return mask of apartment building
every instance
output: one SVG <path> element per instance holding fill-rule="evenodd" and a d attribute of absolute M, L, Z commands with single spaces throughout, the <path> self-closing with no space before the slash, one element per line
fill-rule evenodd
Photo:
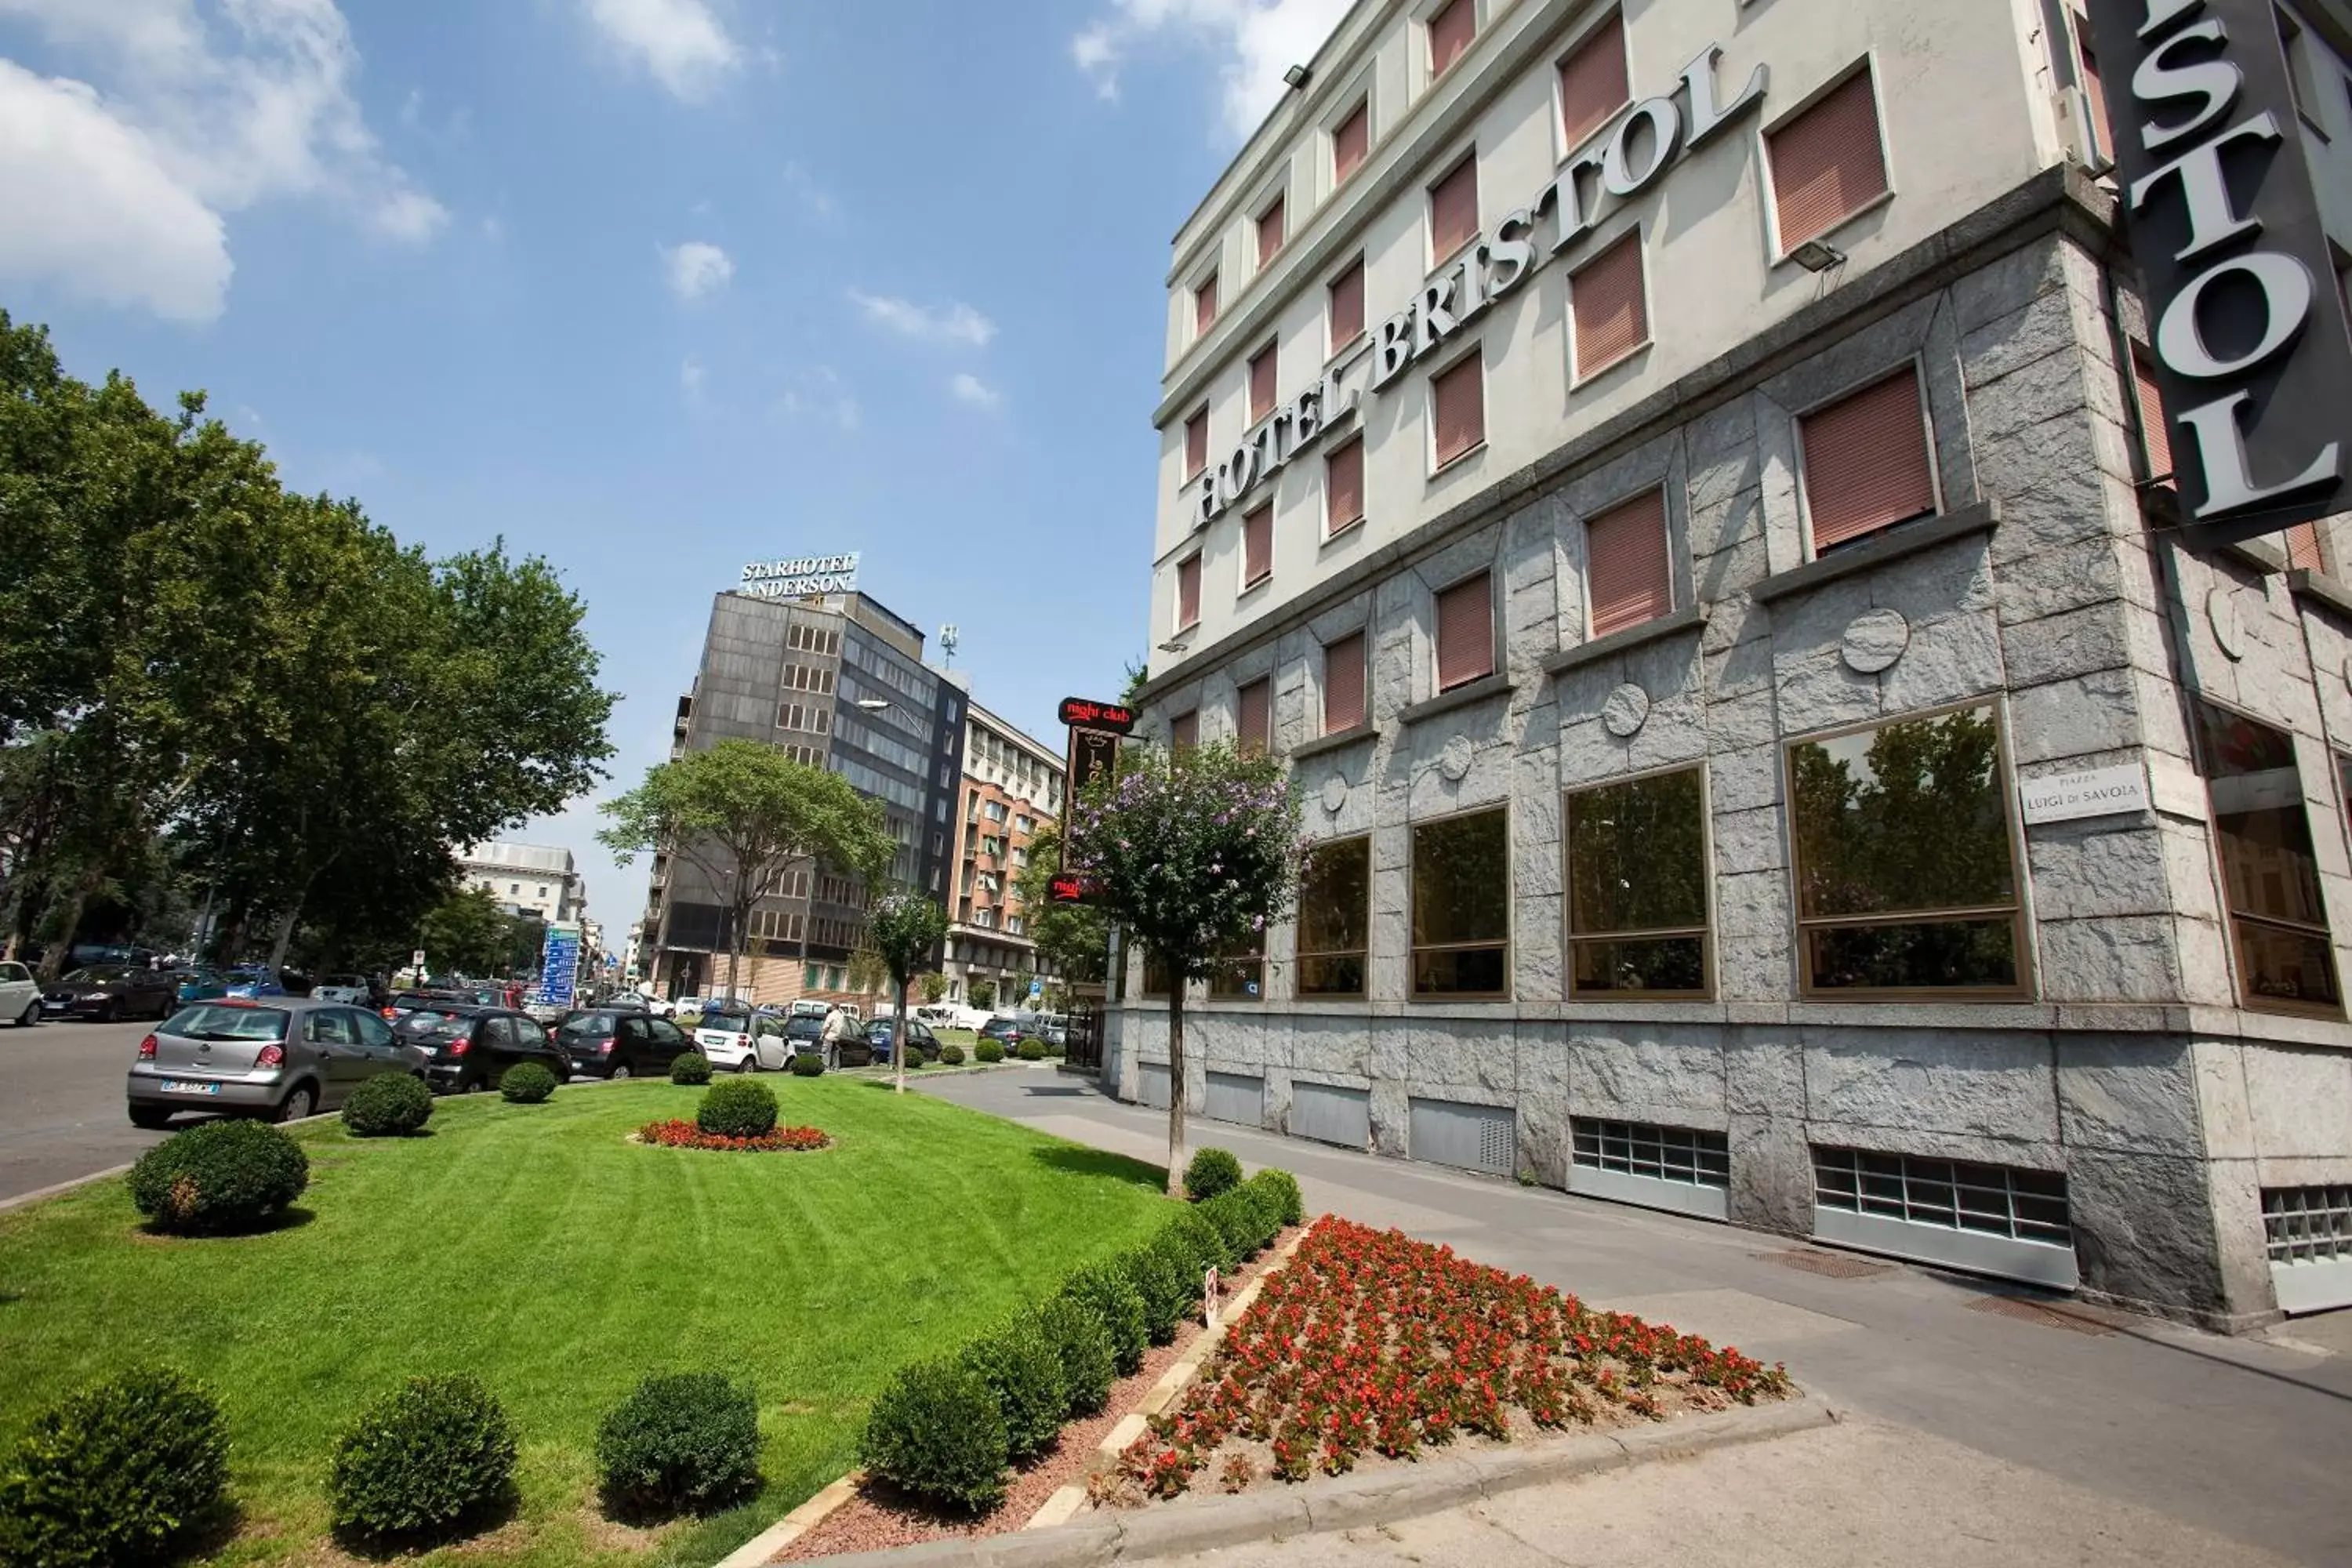
<path fill-rule="evenodd" d="M 2352 1036 L 2341 995 L 2352 922 L 2352 529 L 2337 515 L 2221 543 L 2209 408 L 2166 407 L 2168 374 L 2221 374 L 2273 353 L 2349 351 L 2341 287 L 2352 227 L 2352 11 L 2338 0 L 2186 0 L 2125 19 L 2122 38 L 2238 73 L 2201 96 L 2102 54 L 2079 0 L 1360 0 L 1177 234 L 1170 275 L 1144 733 L 1165 743 L 1263 742 L 1294 768 L 1311 839 L 1296 918 L 1270 932 L 1257 987 L 1204 987 L 1188 1005 L 1187 1074 L 1173 1083 L 1150 965 L 1130 965 L 1105 1071 L 1124 1096 L 1256 1127 L 2043 1285 L 2232 1328 L 2352 1299 Z M 2337 283 L 2233 261 L 2273 313 L 2232 342 L 2153 295 L 2121 210 L 2178 199 L 2226 218 L 2244 166 L 2183 156 L 2171 191 L 2117 180 L 2116 132 L 2165 143 L 2255 112 L 2278 71 L 2293 101 L 2221 138 L 2303 161 Z"/>
<path fill-rule="evenodd" d="M 514 911 L 531 915 L 546 922 L 578 920 L 586 907 L 586 889 L 571 851 L 561 847 L 503 841 L 490 841 L 461 847 L 457 855 L 461 882 L 466 888 L 488 891 L 498 902 Z"/>
<path fill-rule="evenodd" d="M 973 981 L 985 981 L 995 1005 L 1013 1005 L 1016 982 L 1039 973 L 1039 962 L 1017 882 L 1029 866 L 1033 841 L 1040 829 L 1053 826 L 1061 813 L 1066 784 L 1064 762 L 1048 748 L 992 711 L 972 703 L 968 714 L 954 888 L 943 970 L 951 1001 L 969 1001 Z"/>

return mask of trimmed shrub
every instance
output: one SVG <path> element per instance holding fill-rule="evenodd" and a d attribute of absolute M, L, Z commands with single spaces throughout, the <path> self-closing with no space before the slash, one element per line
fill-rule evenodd
<path fill-rule="evenodd" d="M 1295 1226 L 1303 1221 L 1303 1203 L 1297 1181 L 1292 1173 L 1269 1167 L 1250 1179 L 1250 1183 L 1270 1197 L 1269 1207 L 1278 1227 Z"/>
<path fill-rule="evenodd" d="M 708 1089 L 698 1109 L 697 1123 L 706 1132 L 730 1137 L 756 1138 L 771 1132 L 777 1123 L 778 1107 L 774 1094 L 767 1086 L 748 1078 L 730 1078 Z"/>
<path fill-rule="evenodd" d="M 1150 1338 L 1145 1300 L 1128 1273 L 1116 1266 L 1092 1265 L 1074 1272 L 1062 1286 L 1061 1297 L 1091 1312 L 1104 1328 L 1112 1346 L 1116 1372 L 1124 1376 L 1139 1370 Z"/>
<path fill-rule="evenodd" d="M 1001 1043 L 992 1039 L 982 1039 L 974 1047 L 974 1056 L 979 1062 L 992 1064 L 1002 1062 L 1004 1057 L 1004 1051 Z"/>
<path fill-rule="evenodd" d="M 338 1531 L 376 1542 L 425 1543 L 476 1521 L 511 1499 L 517 1449 L 513 1428 L 499 1402 L 478 1378 L 462 1374 L 416 1377 L 367 1406 L 335 1445 L 328 1487 L 332 1523 Z"/>
<path fill-rule="evenodd" d="M 1043 1042 L 1034 1038 L 1023 1038 L 1018 1045 L 1016 1054 L 1022 1061 L 1040 1061 L 1045 1059 L 1047 1054 Z"/>
<path fill-rule="evenodd" d="M 537 1062 L 523 1062 L 508 1068 L 501 1076 L 499 1087 L 501 1097 L 509 1103 L 527 1104 L 544 1103 L 555 1091 L 558 1082 L 551 1070 Z"/>
<path fill-rule="evenodd" d="M 1199 1292 L 1199 1277 L 1192 1269 L 1189 1249 L 1169 1250 L 1164 1237 L 1122 1255 L 1117 1263 L 1145 1304 L 1147 1335 L 1153 1344 L 1168 1343 Z"/>
<path fill-rule="evenodd" d="M 1224 1192 L 1199 1205 L 1199 1212 L 1217 1229 L 1232 1256 L 1244 1263 L 1264 1247 L 1259 1194 L 1244 1186 Z"/>
<path fill-rule="evenodd" d="M 1192 1285 L 1197 1293 L 1202 1270 L 1213 1267 L 1223 1276 L 1231 1276 L 1236 1266 L 1236 1259 L 1219 1227 L 1202 1214 L 1197 1206 L 1183 1206 L 1171 1219 L 1166 1226 L 1191 1253 L 1192 1260 Z"/>
<path fill-rule="evenodd" d="M 940 1052 L 940 1060 L 945 1064 L 950 1066 L 961 1066 L 965 1059 L 965 1054 L 961 1047 L 952 1043 L 942 1045 Z"/>
<path fill-rule="evenodd" d="M 1016 1463 L 1051 1447 L 1058 1435 L 1067 1400 L 1061 1361 L 1055 1349 L 1018 1319 L 972 1342 L 963 1352 L 963 1363 L 991 1388 L 1003 1422 L 1008 1458 Z"/>
<path fill-rule="evenodd" d="M 1104 1409 L 1117 1375 L 1115 1352 L 1110 1333 L 1089 1308 L 1059 1295 L 1022 1316 L 1012 1331 L 1018 1335 L 1036 1338 L 1051 1349 L 1059 1363 L 1064 1400 L 1062 1413 L 1066 1417 L 1089 1416 Z"/>
<path fill-rule="evenodd" d="M 686 1052 L 673 1058 L 669 1069 L 670 1080 L 675 1084 L 691 1086 L 708 1085 L 712 1078 L 712 1067 L 708 1058 L 698 1052 Z"/>
<path fill-rule="evenodd" d="M 867 1470 L 903 1489 L 938 1502 L 980 1513 L 994 1507 L 1003 1498 L 1009 1443 L 1005 1423 L 991 1384 L 961 1360 L 942 1359 L 911 1364 L 896 1374 L 875 1401 L 859 1444 L 859 1461 Z"/>
<path fill-rule="evenodd" d="M 406 1136 L 421 1130 L 430 1117 L 434 1100 L 428 1087 L 418 1078 L 404 1072 L 382 1072 L 366 1079 L 352 1090 L 341 1110 L 341 1120 L 352 1134 L 361 1137 Z"/>
<path fill-rule="evenodd" d="M 308 1187 L 308 1157 L 296 1140 L 275 1125 L 232 1119 L 190 1127 L 148 1151 L 134 1165 L 127 1180 L 135 1206 L 157 1229 L 182 1234 L 222 1233 L 254 1228 L 281 1211 Z"/>
<path fill-rule="evenodd" d="M 1216 1197 L 1240 1185 L 1244 1177 L 1238 1159 L 1229 1152 L 1220 1148 L 1204 1147 L 1195 1152 L 1189 1163 L 1185 1173 L 1184 1184 L 1190 1201 L 1199 1204 Z"/>
<path fill-rule="evenodd" d="M 706 1513 L 729 1505 L 757 1487 L 760 1441 L 755 1392 L 717 1372 L 647 1375 L 600 1424 L 596 1453 L 605 1506 L 616 1513 L 636 1518 L 664 1518 L 681 1512 Z"/>
<path fill-rule="evenodd" d="M 812 1078 L 821 1075 L 825 1069 L 823 1056 L 816 1052 L 804 1051 L 795 1054 L 790 1060 L 790 1069 L 794 1076 Z"/>
<path fill-rule="evenodd" d="M 36 1416 L 0 1478 L 0 1561 L 47 1565 L 101 1565 L 163 1559 L 194 1529 L 219 1518 L 226 1500 L 228 1436 L 216 1403 L 205 1386 L 173 1370 L 142 1367 L 88 1386 Z"/>
<path fill-rule="evenodd" d="M 905 1058 L 904 1066 L 908 1070 L 919 1070 L 927 1065 L 928 1058 L 920 1047 L 910 1044 L 906 1048 L 904 1054 Z"/>

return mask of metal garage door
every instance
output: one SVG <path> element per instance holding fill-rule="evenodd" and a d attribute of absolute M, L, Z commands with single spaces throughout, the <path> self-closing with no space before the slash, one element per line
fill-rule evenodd
<path fill-rule="evenodd" d="M 1294 1135 L 1361 1150 L 1370 1142 L 1369 1093 L 1367 1089 L 1295 1080 L 1289 1130 Z"/>
<path fill-rule="evenodd" d="M 1206 1089 L 1203 1114 L 1207 1119 L 1255 1127 L 1264 1126 L 1264 1078 L 1213 1071 L 1206 1074 Z"/>
<path fill-rule="evenodd" d="M 1171 1082 L 1170 1067 L 1164 1063 L 1140 1063 L 1139 1068 L 1139 1092 L 1142 1104 L 1150 1109 L 1167 1110 L 1171 1103 L 1170 1086 Z"/>
<path fill-rule="evenodd" d="M 1410 1101 L 1409 1157 L 1492 1173 L 1511 1174 L 1515 1168 L 1515 1115 L 1512 1109 L 1415 1098 Z"/>

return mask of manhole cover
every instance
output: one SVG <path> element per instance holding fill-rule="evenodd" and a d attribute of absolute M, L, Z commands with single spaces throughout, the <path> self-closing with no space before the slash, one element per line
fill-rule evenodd
<path fill-rule="evenodd" d="M 1893 1271 L 1891 1266 L 1838 1253 L 1798 1249 L 1753 1255 L 1757 1258 L 1775 1262 L 1798 1270 L 1830 1279 L 1851 1279 L 1869 1278 Z"/>
<path fill-rule="evenodd" d="M 2106 1325 L 2069 1310 L 2051 1307 L 2028 1299 L 2000 1295 L 1982 1296 L 1968 1303 L 1968 1310 L 2094 1336 L 2110 1336 L 2115 1331 Z"/>

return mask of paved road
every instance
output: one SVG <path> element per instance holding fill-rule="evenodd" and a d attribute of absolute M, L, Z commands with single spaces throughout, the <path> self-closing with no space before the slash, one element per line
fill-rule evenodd
<path fill-rule="evenodd" d="M 132 1160 L 165 1134 L 135 1130 L 125 1117 L 123 1081 L 140 1038 L 154 1026 L 145 1023 L 106 1025 L 58 1021 L 27 1029 L 0 1028 L 0 1201 Z"/>
<path fill-rule="evenodd" d="M 1965 1529 L 1964 1519 L 2015 1491 L 2014 1507 L 2059 1520 L 2095 1505 L 2116 1529 L 2103 1536 L 2073 1527 L 2048 1543 L 2082 1549 L 2071 1561 L 2125 1562 L 2174 1521 L 2221 1544 L 2206 1562 L 2352 1563 L 2352 1517 L 2341 1491 L 2352 1429 L 2352 1315 L 2297 1320 L 2263 1338 L 2232 1340 L 2136 1319 L 2105 1325 L 2042 1310 L 2023 1295 L 1916 1268 L 1878 1265 L 1778 1237 L 1195 1121 L 1192 1141 L 1228 1146 L 1252 1166 L 1276 1163 L 1298 1173 L 1309 1206 L 1453 1245 L 1465 1255 L 1788 1364 L 1801 1383 L 1895 1440 L 1855 1445 L 1845 1494 L 1861 1512 L 1850 1551 L 1824 1537 L 1782 1540 L 1771 1553 L 1724 1561 L 1958 1561 L 1890 1547 L 1906 1531 L 1957 1529 L 1978 1537 L 1973 1561 L 2001 1562 L 2013 1527 Z M 1032 1073 L 980 1075 L 924 1083 L 924 1089 L 1079 1142 L 1157 1163 L 1165 1153 L 1164 1115 L 1109 1101 L 1078 1079 Z M 1458 1555 L 1473 1534 L 1418 1553 L 1423 1561 L 1528 1562 L 1496 1552 Z M 1742 1524 L 1734 1510 L 1710 1515 L 1725 1530 L 1769 1528 L 1808 1512 L 1773 1508 Z M 1945 1483 L 1905 1455 L 1964 1457 Z M 1570 1540 L 1576 1509 L 1562 1504 L 1558 1540 Z M 1571 1561 L 1667 1561 L 1586 1552 Z M 1918 1500 L 1888 1512 L 1881 1488 Z M 1757 1459 L 1758 1485 L 1778 1485 Z"/>

